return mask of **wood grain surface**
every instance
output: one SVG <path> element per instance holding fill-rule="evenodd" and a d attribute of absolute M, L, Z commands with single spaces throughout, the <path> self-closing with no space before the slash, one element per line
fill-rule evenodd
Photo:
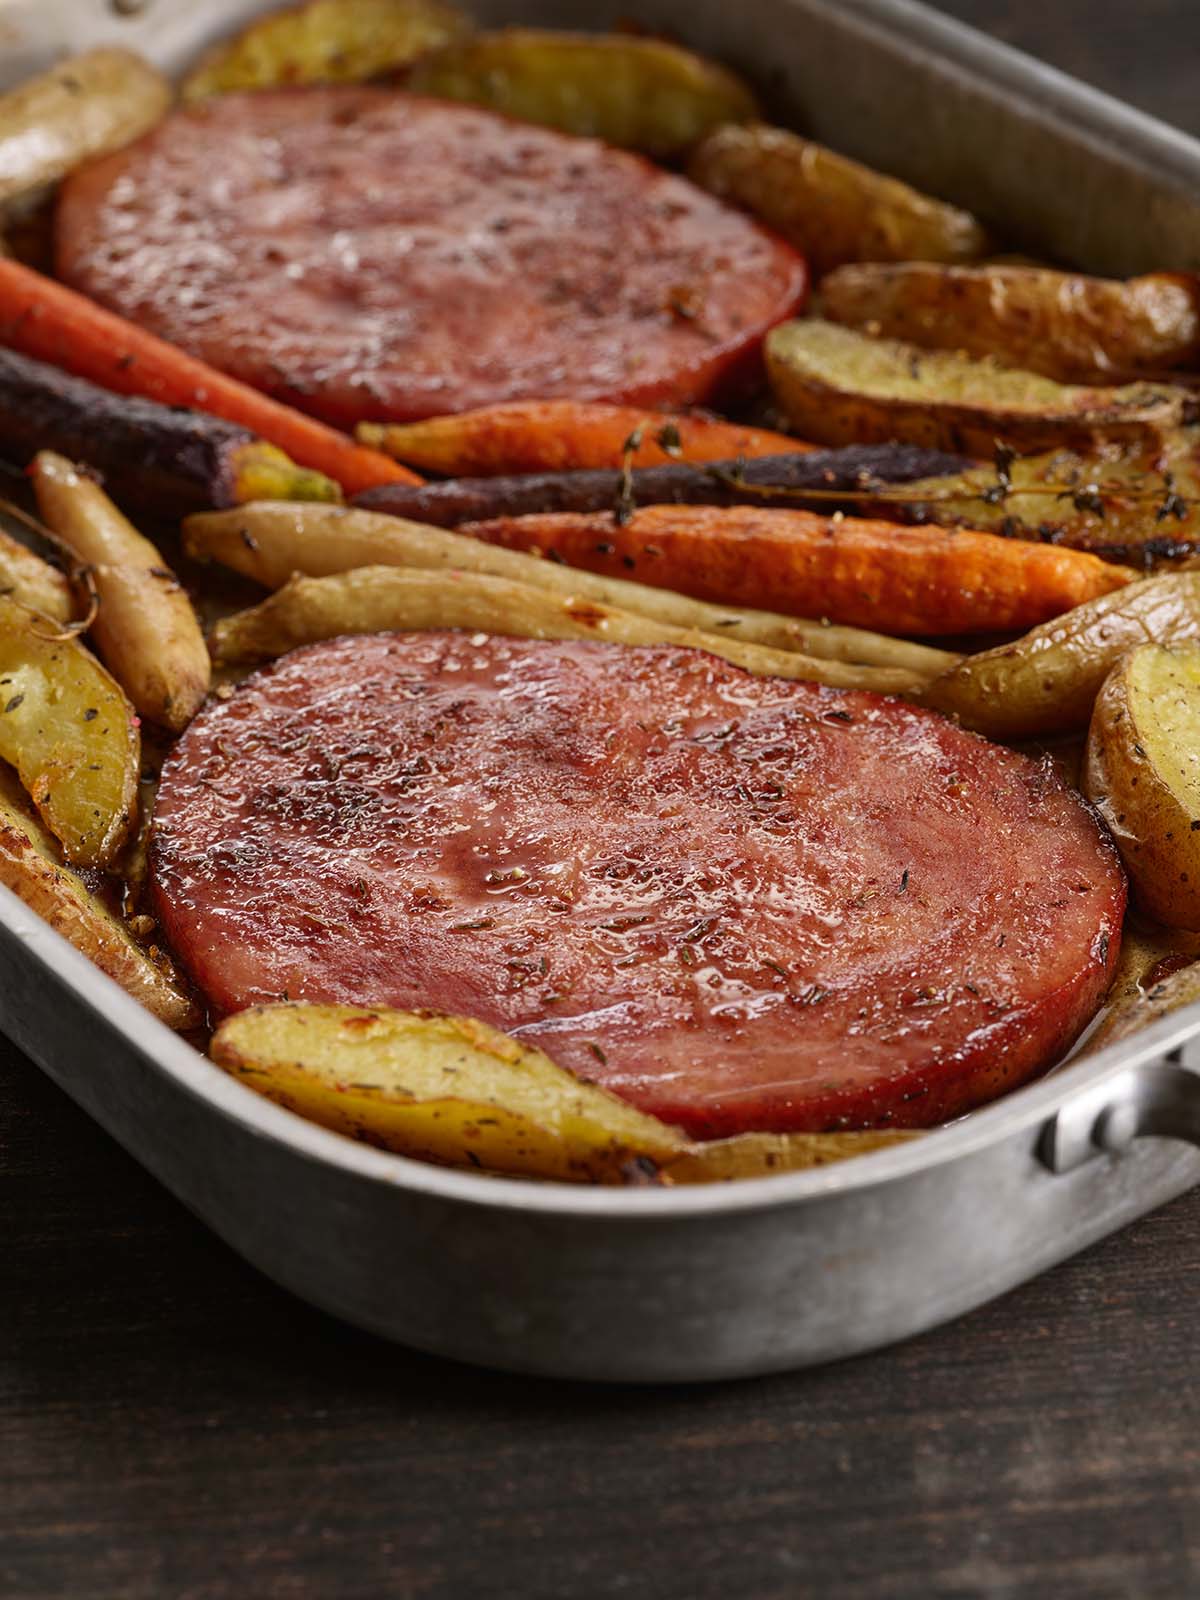
<path fill-rule="evenodd" d="M 239 1263 L 13 1050 L 0 1048 L 0 1600 L 289 1600 L 293 1597 L 552 1600 L 558 1596 L 755 1600 L 814 1595 L 863 1600 L 945 1597 L 1180 1600 L 1200 1591 L 1200 1191 L 972 1317 L 899 1348 L 812 1374 L 685 1390 L 597 1390 L 466 1371 L 363 1337 L 300 1305 Z M 1200 132 L 1195 76 L 1200 16 L 1192 0 L 1145 0 L 1119 7 L 1086 0 L 956 0 L 948 9 Z"/>

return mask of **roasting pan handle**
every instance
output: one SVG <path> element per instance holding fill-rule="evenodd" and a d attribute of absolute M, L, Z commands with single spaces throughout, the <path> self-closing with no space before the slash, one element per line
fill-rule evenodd
<path fill-rule="evenodd" d="M 1055 1173 L 1066 1173 L 1102 1154 L 1124 1154 L 1138 1137 L 1146 1136 L 1172 1137 L 1200 1146 L 1200 1075 L 1182 1065 L 1178 1049 L 1163 1059 L 1140 1064 L 1081 1093 L 1064 1106 L 1047 1126 L 1040 1145 L 1041 1160 Z"/>

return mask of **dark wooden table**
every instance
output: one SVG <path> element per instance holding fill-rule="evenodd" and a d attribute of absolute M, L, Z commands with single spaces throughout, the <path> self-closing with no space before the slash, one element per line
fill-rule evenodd
<path fill-rule="evenodd" d="M 286 1597 L 656 1597 L 701 1600 L 821 1595 L 861 1600 L 965 1596 L 1169 1600 L 1200 1594 L 1200 1192 L 991 1307 L 904 1347 L 822 1372 L 691 1391 L 599 1391 L 465 1371 L 352 1333 L 274 1290 L 206 1233 L 17 1054 L 0 1051 L 0 1596 L 5 1600 L 282 1600 Z M 1200 132 L 1195 69 L 1200 23 L 1192 0 L 1144 0 L 1118 7 L 1086 0 L 954 0 L 949 9 Z"/>

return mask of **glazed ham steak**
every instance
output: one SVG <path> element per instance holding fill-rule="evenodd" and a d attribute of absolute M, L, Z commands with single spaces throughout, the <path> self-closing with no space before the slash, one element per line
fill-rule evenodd
<path fill-rule="evenodd" d="M 64 183 L 56 219 L 58 275 L 104 305 L 243 381 L 342 427 L 364 419 L 407 420 L 518 398 L 586 398 L 679 404 L 700 401 L 758 371 L 762 334 L 795 311 L 807 287 L 805 263 L 789 246 L 701 190 L 633 155 L 476 109 L 369 88 L 345 87 L 232 94 L 178 109 L 136 144 L 84 166 Z"/>
<path fill-rule="evenodd" d="M 701 652 L 427 633 L 343 638 L 292 652 L 201 712 L 168 758 L 159 793 L 151 848 L 153 907 L 170 942 L 219 1015 L 278 997 L 433 1009 L 473 1015 L 537 1044 L 563 1065 L 703 1138 L 740 1131 L 935 1124 L 1001 1092 L 1053 1061 L 1088 1022 L 1107 988 L 1118 947 L 1126 886 L 1112 846 L 1084 804 L 1042 765 L 962 731 L 932 712 L 872 695 L 753 676 Z"/>

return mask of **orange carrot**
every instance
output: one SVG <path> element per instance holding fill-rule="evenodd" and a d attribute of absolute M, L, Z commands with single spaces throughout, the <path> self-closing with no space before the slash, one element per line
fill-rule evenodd
<path fill-rule="evenodd" d="M 405 425 L 359 424 L 358 439 L 420 469 L 452 476 L 488 476 L 501 474 L 612 468 L 623 466 L 625 442 L 640 431 L 642 442 L 629 464 L 636 466 L 660 465 L 671 460 L 710 461 L 796 453 L 812 447 L 781 434 L 739 425 L 702 413 L 667 414 L 624 405 L 570 401 L 528 401 L 497 405 Z"/>
<path fill-rule="evenodd" d="M 0 343 L 116 392 L 206 412 L 248 428 L 302 466 L 320 471 L 340 484 L 347 496 L 390 482 L 417 483 L 419 478 L 383 455 L 363 448 L 345 435 L 225 375 L 59 283 L 10 259 L 0 259 Z"/>
<path fill-rule="evenodd" d="M 764 608 L 902 635 L 929 636 L 1026 629 L 1128 583 L 1136 574 L 1086 553 L 964 529 L 898 525 L 876 520 L 825 517 L 810 512 L 738 507 L 731 508 L 650 506 L 619 526 L 611 513 L 534 515 L 467 524 L 457 531 L 506 548 L 539 553 L 586 570 L 666 588 L 715 603 Z"/>

